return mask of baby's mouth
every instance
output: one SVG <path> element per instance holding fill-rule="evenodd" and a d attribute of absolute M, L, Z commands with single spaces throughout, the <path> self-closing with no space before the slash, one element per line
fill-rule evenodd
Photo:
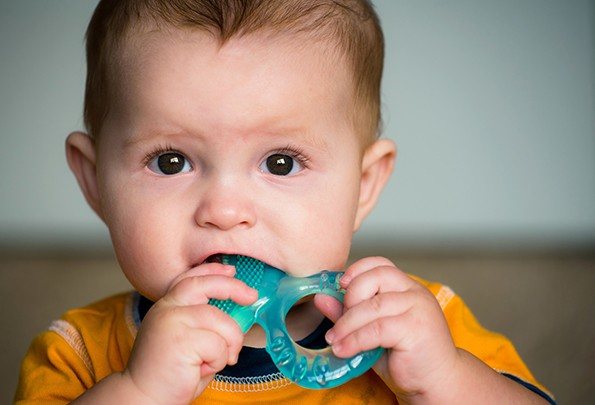
<path fill-rule="evenodd" d="M 217 253 L 209 256 L 205 259 L 203 263 L 222 263 L 223 261 L 223 254 L 221 253 Z"/>

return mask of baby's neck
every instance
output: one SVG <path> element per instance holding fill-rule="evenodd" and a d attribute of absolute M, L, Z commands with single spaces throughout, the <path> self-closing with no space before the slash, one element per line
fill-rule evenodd
<path fill-rule="evenodd" d="M 311 299 L 293 307 L 286 319 L 286 327 L 291 337 L 294 341 L 298 341 L 304 338 L 310 334 L 319 326 L 323 319 L 323 315 L 315 308 L 314 301 Z M 263 329 L 255 324 L 245 335 L 243 346 L 247 346 L 261 348 L 266 346 L 266 337 Z"/>

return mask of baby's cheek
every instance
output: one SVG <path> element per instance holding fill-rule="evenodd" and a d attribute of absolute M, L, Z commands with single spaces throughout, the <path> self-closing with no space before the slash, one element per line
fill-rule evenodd
<path fill-rule="evenodd" d="M 146 218 L 152 218 L 151 214 L 138 211 L 134 215 L 121 216 L 115 229 L 110 229 L 115 252 L 123 272 L 134 287 L 140 291 L 150 294 L 153 298 L 162 296 L 167 290 L 169 284 L 184 268 L 180 253 L 180 234 L 167 225 L 162 223 L 158 218 L 151 220 Z"/>
<path fill-rule="evenodd" d="M 350 235 L 341 234 L 341 232 L 327 232 L 324 228 L 311 234 L 308 238 L 308 245 L 303 250 L 305 258 L 308 261 L 303 268 L 311 270 L 309 275 L 316 273 L 321 270 L 327 270 L 336 271 L 343 270 L 348 258 L 351 240 Z"/>

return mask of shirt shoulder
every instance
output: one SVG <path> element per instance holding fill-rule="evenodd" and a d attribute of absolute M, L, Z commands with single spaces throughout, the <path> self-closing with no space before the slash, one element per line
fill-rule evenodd
<path fill-rule="evenodd" d="M 112 329 L 110 326 L 124 327 L 133 337 L 136 335 L 138 322 L 137 317 L 136 308 L 138 301 L 138 293 L 131 291 L 110 296 L 85 306 L 71 309 L 64 313 L 59 320 L 53 321 L 49 329 L 54 330 L 60 329 L 53 327 L 57 324 L 69 324 L 80 332 L 91 331 L 95 333 L 107 332 Z"/>
<path fill-rule="evenodd" d="M 48 328 L 33 340 L 22 362 L 15 402 L 21 404 L 36 402 L 52 403 L 53 399 L 63 403 L 65 399 L 72 400 L 94 385 L 98 381 L 114 372 L 123 370 L 130 354 L 137 327 L 134 318 L 136 293 L 130 292 L 112 296 L 83 307 L 69 310 L 59 319 L 52 322 Z"/>

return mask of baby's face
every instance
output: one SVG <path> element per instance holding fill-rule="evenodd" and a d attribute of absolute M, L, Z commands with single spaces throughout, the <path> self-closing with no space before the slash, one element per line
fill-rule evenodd
<path fill-rule="evenodd" d="M 319 46 L 304 46 L 300 51 L 288 40 L 265 44 L 259 37 L 232 40 L 221 48 L 205 34 L 176 31 L 176 35 L 155 32 L 136 39 L 134 45 L 125 49 L 124 69 L 127 73 L 118 84 L 118 94 L 103 127 L 97 151 L 97 170 L 103 218 L 108 225 L 119 261 L 127 277 L 136 288 L 152 299 L 159 299 L 178 275 L 200 264 L 213 254 L 223 253 L 248 255 L 264 261 L 295 276 L 306 276 L 324 269 L 341 269 L 346 262 L 357 215 L 362 153 L 361 140 L 353 128 L 351 115 L 352 91 L 349 73 Z"/>

